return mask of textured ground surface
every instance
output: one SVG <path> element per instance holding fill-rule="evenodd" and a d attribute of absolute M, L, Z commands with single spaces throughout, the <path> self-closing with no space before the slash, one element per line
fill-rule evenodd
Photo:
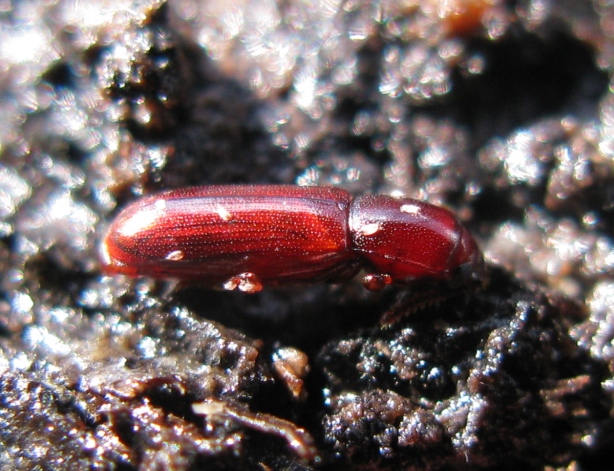
<path fill-rule="evenodd" d="M 399 469 L 426 470 L 535 469 L 606 470 L 614 460 L 614 7 L 609 1 L 500 0 L 300 1 L 121 1 L 4 2 L 0 7 L 0 470 Z M 443 301 L 411 315 L 410 291 L 391 288 L 377 294 L 364 291 L 359 283 L 267 290 L 252 296 L 100 275 L 97 249 L 105 229 L 118 210 L 145 193 L 194 184 L 247 182 L 337 185 L 355 194 L 400 192 L 453 209 L 482 243 L 492 276 L 487 289 Z M 384 329 L 378 320 L 388 311 L 402 320 Z"/>

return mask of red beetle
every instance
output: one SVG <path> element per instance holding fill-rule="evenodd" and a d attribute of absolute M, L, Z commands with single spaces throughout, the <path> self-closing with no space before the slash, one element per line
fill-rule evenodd
<path fill-rule="evenodd" d="M 112 224 L 102 244 L 102 259 L 105 272 L 176 279 L 249 292 L 257 292 L 265 285 L 279 285 L 306 282 L 340 282 L 352 277 L 362 268 L 368 274 L 362 279 L 365 288 L 377 290 L 391 283 L 406 284 L 418 279 L 432 279 L 448 282 L 453 286 L 479 282 L 482 278 L 484 266 L 482 255 L 471 235 L 449 211 L 414 199 L 371 195 L 354 198 L 344 190 L 325 187 L 231 185 L 225 186 L 205 186 L 174 190 L 141 199 L 125 209 Z"/>

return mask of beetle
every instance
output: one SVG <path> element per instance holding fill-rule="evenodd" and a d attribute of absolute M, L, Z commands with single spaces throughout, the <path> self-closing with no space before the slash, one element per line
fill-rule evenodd
<path fill-rule="evenodd" d="M 231 290 L 236 289 L 250 293 L 260 291 L 264 285 L 283 285 L 296 283 L 341 282 L 351 278 L 362 268 L 366 273 L 361 282 L 369 290 L 379 290 L 391 283 L 408 284 L 418 280 L 437 280 L 456 288 L 480 282 L 484 269 L 483 257 L 473 237 L 452 213 L 447 210 L 419 200 L 379 195 L 367 195 L 354 198 L 343 189 L 328 187 L 305 187 L 286 185 L 221 185 L 176 189 L 141 199 L 124 209 L 111 225 L 102 243 L 101 256 L 103 269 L 107 274 L 142 275 L 164 279 L 168 278 Z"/>

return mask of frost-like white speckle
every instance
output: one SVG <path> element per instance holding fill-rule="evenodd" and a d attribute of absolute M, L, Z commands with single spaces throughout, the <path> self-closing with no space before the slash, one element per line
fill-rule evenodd
<path fill-rule="evenodd" d="M 27 182 L 20 177 L 16 172 L 11 169 L 4 167 L 0 167 L 0 217 L 6 217 L 12 215 L 23 201 L 30 196 L 31 189 Z"/>
<path fill-rule="evenodd" d="M 32 299 L 27 293 L 17 292 L 14 296 L 11 305 L 12 309 L 17 312 L 22 313 L 27 313 L 33 308 L 34 304 Z"/>

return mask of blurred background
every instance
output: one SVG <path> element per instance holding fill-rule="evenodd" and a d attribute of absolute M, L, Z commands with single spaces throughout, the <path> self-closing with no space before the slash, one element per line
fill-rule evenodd
<path fill-rule="evenodd" d="M 144 1 L 0 0 L 0 469 L 403 469 L 610 469 L 614 439 L 614 57 L 614 2 L 607 0 L 328 0 Z M 412 318 L 404 290 L 368 293 L 357 283 L 271 290 L 252 296 L 100 274 L 97 247 L 114 214 L 138 197 L 168 188 L 221 183 L 280 183 L 339 186 L 354 194 L 376 193 L 411 196 L 451 208 L 479 240 L 492 273 L 490 286 L 466 299 L 447 301 Z M 392 308 L 404 319 L 390 329 L 380 329 L 378 318 Z M 202 415 L 191 407 L 204 401 L 217 406 Z M 305 357 L 312 373 L 295 364 Z"/>

